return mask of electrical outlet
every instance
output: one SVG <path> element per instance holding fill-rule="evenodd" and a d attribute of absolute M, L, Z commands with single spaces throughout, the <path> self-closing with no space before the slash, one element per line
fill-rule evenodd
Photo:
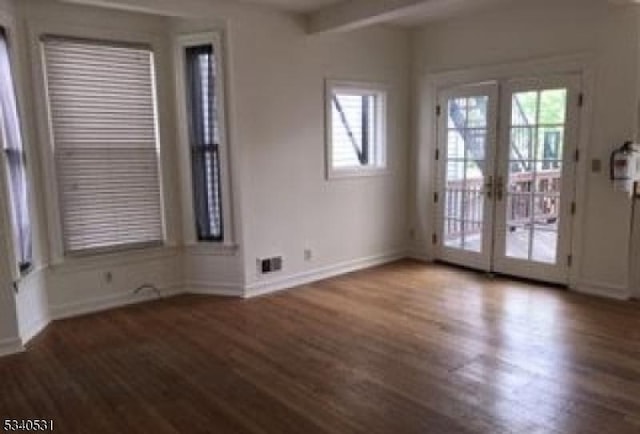
<path fill-rule="evenodd" d="M 313 257 L 313 254 L 311 249 L 305 249 L 304 252 L 304 260 L 307 261 L 311 261 Z"/>
<path fill-rule="evenodd" d="M 265 274 L 270 273 L 275 271 L 279 271 L 282 269 L 283 263 L 282 257 L 273 257 L 271 258 L 257 259 L 258 273 Z"/>
<path fill-rule="evenodd" d="M 278 271 L 282 270 L 282 257 L 275 257 L 271 258 L 271 271 Z"/>

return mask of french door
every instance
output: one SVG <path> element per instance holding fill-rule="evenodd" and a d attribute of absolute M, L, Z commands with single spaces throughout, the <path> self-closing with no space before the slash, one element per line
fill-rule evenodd
<path fill-rule="evenodd" d="M 437 206 L 438 244 L 437 255 L 439 259 L 473 268 L 558 283 L 567 283 L 570 253 L 575 171 L 575 154 L 577 135 L 580 81 L 578 76 L 561 76 L 470 85 L 444 90 L 439 93 Z"/>

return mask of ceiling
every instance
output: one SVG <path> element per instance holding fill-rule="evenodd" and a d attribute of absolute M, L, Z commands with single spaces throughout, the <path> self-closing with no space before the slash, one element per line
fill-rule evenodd
<path fill-rule="evenodd" d="M 293 12 L 304 13 L 312 12 L 323 8 L 340 2 L 345 0 L 243 0 L 252 3 L 267 6 L 272 6 L 284 10 Z"/>
<path fill-rule="evenodd" d="M 534 2 L 546 1 L 552 5 L 558 2 L 574 2 L 578 8 L 583 2 L 607 2 L 621 5 L 634 3 L 639 4 L 640 0 L 222 0 L 224 1 L 248 3 L 306 15 L 309 23 L 309 33 L 317 33 L 331 31 L 348 30 L 370 25 L 383 23 L 404 26 L 414 26 L 450 17 L 475 13 L 480 10 Z M 146 4 L 151 6 L 155 3 L 171 3 L 185 0 L 58 0 L 64 2 L 134 10 L 146 10 Z M 209 0 L 196 1 L 200 6 Z"/>

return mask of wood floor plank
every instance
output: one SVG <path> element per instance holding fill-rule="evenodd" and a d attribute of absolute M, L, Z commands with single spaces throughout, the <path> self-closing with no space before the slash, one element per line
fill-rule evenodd
<path fill-rule="evenodd" d="M 640 309 L 637 304 L 592 298 L 534 284 L 509 280 L 442 266 L 401 260 L 400 262 L 315 283 L 268 296 L 248 300 L 195 296 L 182 296 L 57 322 L 33 341 L 26 353 L 0 359 L 0 421 L 5 418 L 53 418 L 58 432 L 79 433 L 389 433 L 486 434 L 533 433 L 563 434 L 640 433 Z"/>

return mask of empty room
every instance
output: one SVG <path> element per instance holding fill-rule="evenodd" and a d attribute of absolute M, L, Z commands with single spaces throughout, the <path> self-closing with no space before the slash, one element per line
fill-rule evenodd
<path fill-rule="evenodd" d="M 633 0 L 0 0 L 0 432 L 120 433 L 615 434 L 640 433 L 640 192 L 640 4 Z"/>

